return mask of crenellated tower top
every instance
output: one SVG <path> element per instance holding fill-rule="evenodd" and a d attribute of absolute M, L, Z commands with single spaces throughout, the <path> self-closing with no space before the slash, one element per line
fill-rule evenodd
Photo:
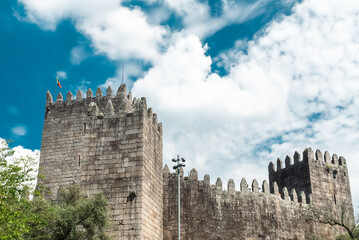
<path fill-rule="evenodd" d="M 152 112 L 152 108 L 147 108 L 147 102 L 145 97 L 141 97 L 140 99 L 132 98 L 132 92 L 127 93 L 127 89 L 125 84 L 122 84 L 118 89 L 116 95 L 113 95 L 113 91 L 110 86 L 106 89 L 106 93 L 104 96 L 101 88 L 97 88 L 96 92 L 94 97 L 91 88 L 87 89 L 86 96 L 84 99 L 81 90 L 79 90 L 76 95 L 76 99 L 73 99 L 73 95 L 71 91 L 67 92 L 65 102 L 61 93 L 57 95 L 56 102 L 54 102 L 51 93 L 47 90 L 46 101 L 47 110 L 62 109 L 75 109 L 79 106 L 83 107 L 87 106 L 88 113 L 98 117 L 98 118 L 109 117 L 115 117 L 124 114 L 128 114 L 140 111 L 146 114 L 157 127 L 158 131 L 162 131 L 162 123 L 158 123 L 157 114 Z"/>

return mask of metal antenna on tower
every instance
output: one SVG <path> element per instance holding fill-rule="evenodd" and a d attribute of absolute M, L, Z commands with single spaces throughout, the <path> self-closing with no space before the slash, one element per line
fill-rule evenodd
<path fill-rule="evenodd" d="M 124 64 L 122 64 L 122 83 L 123 85 L 124 73 Z"/>

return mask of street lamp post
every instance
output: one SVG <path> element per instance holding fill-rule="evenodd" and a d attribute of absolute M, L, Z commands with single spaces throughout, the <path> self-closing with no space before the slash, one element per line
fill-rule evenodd
<path fill-rule="evenodd" d="M 185 166 L 184 162 L 187 161 L 183 158 L 179 158 L 179 155 L 177 155 L 177 159 L 172 159 L 172 162 L 174 162 L 177 164 L 172 168 L 176 170 L 177 170 L 178 176 L 178 240 L 180 240 L 180 167 L 185 167 Z"/>

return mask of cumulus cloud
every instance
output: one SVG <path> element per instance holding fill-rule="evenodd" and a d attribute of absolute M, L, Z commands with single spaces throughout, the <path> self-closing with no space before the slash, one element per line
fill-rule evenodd
<path fill-rule="evenodd" d="M 178 40 L 163 56 L 163 61 L 159 61 L 148 73 L 145 77 L 134 84 L 133 91 L 137 96 L 147 96 L 164 125 L 164 158 L 167 163 L 175 154 L 180 153 L 188 157 L 189 167 L 196 167 L 204 171 L 211 169 L 212 174 L 236 178 L 238 183 L 241 176 L 264 178 L 268 162 L 311 146 L 325 150 L 336 151 L 338 155 L 346 156 L 352 173 L 359 171 L 359 164 L 355 160 L 358 155 L 359 129 L 358 125 L 359 77 L 358 62 L 359 43 L 358 20 L 359 3 L 355 0 L 344 3 L 329 1 L 324 6 L 316 1 L 309 0 L 295 6 L 292 14 L 271 23 L 267 29 L 248 43 L 248 49 L 246 53 L 238 49 L 233 49 L 223 54 L 222 60 L 229 70 L 229 75 L 224 78 L 210 72 L 211 58 L 206 55 L 199 38 L 195 36 L 186 36 Z M 353 174 L 351 178 L 355 202 L 359 201 L 359 178 Z"/>
<path fill-rule="evenodd" d="M 17 126 L 12 128 L 11 130 L 14 135 L 18 136 L 22 136 L 26 135 L 27 131 L 27 130 L 26 126 L 24 126 L 20 125 L 22 126 Z"/>
<path fill-rule="evenodd" d="M 27 0 L 18 0 L 24 5 L 27 14 L 28 20 L 42 26 L 44 29 L 55 30 L 57 25 L 61 20 L 69 18 L 73 19 L 77 30 L 89 38 L 97 52 L 105 54 L 112 59 L 127 58 L 138 58 L 148 61 L 152 61 L 157 58 L 163 44 L 163 39 L 167 34 L 166 28 L 159 25 L 150 25 L 147 20 L 147 15 L 138 8 L 129 9 L 120 5 L 121 1 L 113 0 L 108 1 L 86 0 L 75 1 L 65 0 L 49 1 Z M 79 62 L 78 54 L 79 52 L 75 49 L 72 56 L 75 62 Z"/>

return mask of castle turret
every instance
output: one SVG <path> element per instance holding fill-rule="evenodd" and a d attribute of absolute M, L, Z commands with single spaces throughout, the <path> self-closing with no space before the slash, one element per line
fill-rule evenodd
<path fill-rule="evenodd" d="M 341 214 L 342 207 L 346 206 L 346 210 L 349 214 L 350 218 L 354 221 L 354 218 L 348 172 L 346 162 L 344 157 L 339 157 L 335 154 L 331 157 L 328 151 L 325 150 L 324 157 L 320 150 L 317 150 L 315 154 L 311 148 L 306 148 L 303 153 L 303 158 L 301 158 L 299 153 L 295 151 L 294 158 L 294 163 L 292 164 L 290 157 L 287 155 L 285 162 L 285 168 L 282 168 L 279 161 L 275 170 L 272 162 L 268 165 L 270 186 L 275 182 L 278 183 L 279 191 L 283 191 L 283 188 L 287 188 L 287 191 L 291 192 L 292 198 L 298 198 L 299 202 L 307 202 L 318 208 L 323 208 L 335 214 Z"/>

